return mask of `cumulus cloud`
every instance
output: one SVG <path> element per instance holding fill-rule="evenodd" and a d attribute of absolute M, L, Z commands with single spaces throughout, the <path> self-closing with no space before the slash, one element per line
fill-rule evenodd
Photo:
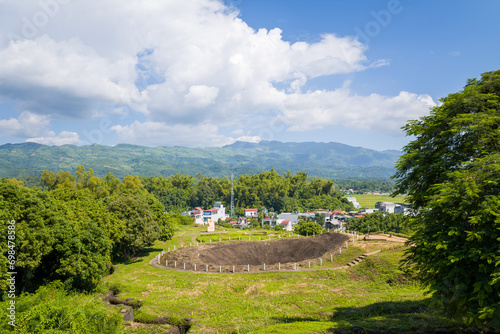
<path fill-rule="evenodd" d="M 26 109 L 35 110 L 39 113 L 80 119 L 90 117 L 100 105 L 130 104 L 139 97 L 137 89 L 133 84 L 135 62 L 134 57 L 124 57 L 119 60 L 106 59 L 96 54 L 92 48 L 82 44 L 78 39 L 57 42 L 46 36 L 33 40 L 23 40 L 10 42 L 5 49 L 0 50 L 0 95 L 18 102 Z"/>
<path fill-rule="evenodd" d="M 151 146 L 178 146 L 197 147 L 222 146 L 230 144 L 234 142 L 234 138 L 218 134 L 218 127 L 210 124 L 186 125 L 181 125 L 177 124 L 173 125 L 166 124 L 162 122 L 152 122 L 148 121 L 143 123 L 136 121 L 131 124 L 126 126 L 117 125 L 111 128 L 119 135 L 121 142 L 128 143 L 140 143 Z"/>
<path fill-rule="evenodd" d="M 316 91 L 305 94 L 291 94 L 285 104 L 284 114 L 291 124 L 290 131 L 305 131 L 322 128 L 330 125 L 341 124 L 353 129 L 367 130 L 390 133 L 394 135 L 400 135 L 400 129 L 408 119 L 416 119 L 428 113 L 435 104 L 431 97 L 427 95 L 419 95 L 407 92 L 400 92 L 399 96 L 391 97 L 374 94 L 367 96 L 361 96 L 351 93 L 347 87 L 333 91 Z"/>
<path fill-rule="evenodd" d="M 236 141 L 248 142 L 253 143 L 259 143 L 261 140 L 262 139 L 258 136 L 241 136 L 236 139 Z"/>
<path fill-rule="evenodd" d="M 25 142 L 33 142 L 48 145 L 78 144 L 80 141 L 78 134 L 74 132 L 63 131 L 58 135 L 53 131 L 49 130 L 50 122 L 49 117 L 42 115 L 38 115 L 29 111 L 25 111 L 20 114 L 18 118 L 12 118 L 0 120 L 0 136 L 5 137 L 12 137 L 27 138 Z"/>
<path fill-rule="evenodd" d="M 78 134 L 74 132 L 62 131 L 58 136 L 54 131 L 49 131 L 46 136 L 39 137 L 35 138 L 30 138 L 25 141 L 28 142 L 32 142 L 47 145 L 55 145 L 57 146 L 69 144 L 71 145 L 80 143 L 81 141 Z"/>
<path fill-rule="evenodd" d="M 34 113 L 27 111 L 23 111 L 18 118 L 12 118 L 0 120 L 0 136 L 5 137 L 26 137 L 37 136 L 47 132 L 50 121 L 47 116 L 42 115 L 38 115 Z"/>
<path fill-rule="evenodd" d="M 51 119 L 76 119 L 81 120 L 104 117 L 123 107 L 142 117 L 140 122 L 132 119 L 129 125 L 112 128 L 123 141 L 152 145 L 222 145 L 235 139 L 218 134 L 220 127 L 234 127 L 255 114 L 273 110 L 280 112 L 292 131 L 306 131 L 330 124 L 345 124 L 353 128 L 396 131 L 406 119 L 418 117 L 426 113 L 428 97 L 402 92 L 397 96 L 359 96 L 342 88 L 337 90 L 303 91 L 309 80 L 322 76 L 345 74 L 388 65 L 386 60 L 367 60 L 366 46 L 353 37 L 324 34 L 315 42 L 301 41 L 293 43 L 284 40 L 280 29 L 254 29 L 244 22 L 235 8 L 229 8 L 217 0 L 160 0 L 138 1 L 103 0 L 71 1 L 53 0 L 49 1 L 25 0 L 10 3 L 2 12 L 9 19 L 0 24 L 0 35 L 9 36 L 0 40 L 0 98 L 18 103 L 21 108 Z M 272 121 L 272 115 L 264 123 Z"/>

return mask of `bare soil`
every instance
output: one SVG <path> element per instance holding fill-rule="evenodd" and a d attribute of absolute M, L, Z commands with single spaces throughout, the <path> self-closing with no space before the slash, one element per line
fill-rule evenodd
<path fill-rule="evenodd" d="M 246 242 L 231 243 L 229 244 L 201 245 L 197 247 L 182 248 L 164 255 L 161 261 L 164 265 L 166 259 L 171 263 L 176 260 L 179 263 L 195 263 L 213 266 L 225 266 L 232 265 L 239 266 L 243 265 L 258 266 L 264 263 L 267 265 L 294 263 L 315 259 L 333 251 L 337 251 L 347 241 L 349 241 L 349 237 L 343 234 L 335 233 L 327 233 L 315 237 L 285 238 L 276 241 Z"/>

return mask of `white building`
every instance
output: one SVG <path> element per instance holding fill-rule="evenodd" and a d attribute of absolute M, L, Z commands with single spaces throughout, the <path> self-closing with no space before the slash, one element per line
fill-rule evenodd
<path fill-rule="evenodd" d="M 257 218 L 258 216 L 258 209 L 254 208 L 249 208 L 251 209 L 245 209 L 244 212 L 244 216 L 246 217 L 253 218 Z"/>
<path fill-rule="evenodd" d="M 277 221 L 276 219 L 276 224 L 282 224 L 287 221 L 289 222 L 290 226 L 285 228 L 291 228 L 290 232 L 294 228 L 297 223 L 298 225 L 299 216 L 298 214 L 292 213 L 282 213 L 280 214 L 279 215 Z"/>
<path fill-rule="evenodd" d="M 347 200 L 352 203 L 355 208 L 358 209 L 361 207 L 360 203 L 358 202 L 357 201 L 355 197 L 349 197 L 351 196 L 345 198 L 347 199 Z"/>
<path fill-rule="evenodd" d="M 219 221 L 219 220 L 223 220 L 227 219 L 227 215 L 226 215 L 224 206 L 219 202 L 217 202 L 212 209 L 204 210 L 203 213 L 203 218 L 206 224 L 209 218 L 210 219 L 215 223 Z"/>
<path fill-rule="evenodd" d="M 293 229 L 292 222 L 288 220 L 283 220 L 279 223 L 284 227 L 282 228 L 287 231 L 292 231 Z"/>
<path fill-rule="evenodd" d="M 203 218 L 203 210 L 199 207 L 195 207 L 193 210 L 184 212 L 183 215 L 188 215 L 193 218 L 194 218 L 194 224 L 202 225 L 206 224 L 206 223 Z"/>
<path fill-rule="evenodd" d="M 412 215 L 413 210 L 410 208 L 410 204 L 404 203 L 396 203 L 394 211 L 394 213 L 402 213 L 405 215 Z"/>
<path fill-rule="evenodd" d="M 395 211 L 395 204 L 391 202 L 378 202 L 375 204 L 375 208 L 384 213 L 394 213 Z"/>
<path fill-rule="evenodd" d="M 361 213 L 371 214 L 377 212 L 378 210 L 379 209 L 371 208 L 367 208 L 365 209 L 361 209 L 360 212 Z"/>
<path fill-rule="evenodd" d="M 263 218 L 262 223 L 263 227 L 265 225 L 268 225 L 272 227 L 273 228 L 275 227 L 277 223 L 277 219 L 271 216 L 272 217 L 267 217 Z"/>

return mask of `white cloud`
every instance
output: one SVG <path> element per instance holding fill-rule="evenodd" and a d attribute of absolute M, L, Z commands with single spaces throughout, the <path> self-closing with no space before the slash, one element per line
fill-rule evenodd
<path fill-rule="evenodd" d="M 138 1 L 104 0 L 72 1 L 53 0 L 54 6 L 48 9 L 39 0 L 24 0 L 11 3 L 2 10 L 2 17 L 10 18 L 0 24 L 0 35 L 19 36 L 12 41 L 0 38 L 0 98 L 17 102 L 23 109 L 55 119 L 78 119 L 101 118 L 130 107 L 130 125 L 114 127 L 121 140 L 152 145 L 222 145 L 235 139 L 217 134 L 220 127 L 237 127 L 242 121 L 271 110 L 284 114 L 292 131 L 303 131 L 341 122 L 353 128 L 395 132 L 405 120 L 421 115 L 426 107 L 425 97 L 403 92 L 393 98 L 376 95 L 359 96 L 344 89 L 301 92 L 309 80 L 321 76 L 351 73 L 387 65 L 387 60 L 368 60 L 365 54 L 367 47 L 354 38 L 324 33 L 317 42 L 300 41 L 293 43 L 283 40 L 280 29 L 254 29 L 245 23 L 234 9 L 225 7 L 220 0 L 160 0 Z M 42 125 L 39 138 L 57 138 L 44 135 L 48 124 Z M 262 121 L 264 127 L 272 121 L 273 115 Z M 141 113 L 142 122 L 134 121 L 137 113 Z M 37 21 L 44 13 L 47 18 L 46 22 Z M 151 80 L 143 79 L 149 75 Z"/>
<path fill-rule="evenodd" d="M 258 136 L 241 136 L 236 139 L 236 141 L 248 142 L 253 143 L 259 143 L 261 140 L 262 139 Z"/>
<path fill-rule="evenodd" d="M 231 144 L 235 141 L 233 137 L 228 137 L 218 134 L 218 127 L 209 124 L 189 125 L 170 125 L 159 122 L 140 122 L 136 121 L 128 126 L 117 125 L 110 128 L 117 133 L 120 138 L 121 142 L 154 146 L 178 146 L 197 147 L 220 146 Z"/>
<path fill-rule="evenodd" d="M 436 106 L 431 97 L 427 95 L 419 95 L 402 91 L 398 96 L 390 97 L 374 94 L 367 96 L 360 96 L 351 93 L 347 87 L 333 91 L 316 91 L 305 94 L 291 94 L 285 104 L 284 114 L 291 125 L 290 131 L 305 131 L 322 128 L 329 125 L 342 124 L 349 128 L 389 133 L 393 135 L 401 135 L 400 128 L 410 119 L 416 119 L 429 113 L 429 108 Z"/>
<path fill-rule="evenodd" d="M 219 91 L 218 87 L 210 87 L 203 85 L 195 85 L 190 87 L 188 93 L 184 97 L 185 106 L 193 108 L 203 108 L 208 106 L 214 104 Z"/>
<path fill-rule="evenodd" d="M 80 143 L 81 141 L 78 134 L 74 132 L 63 131 L 57 136 L 55 132 L 51 131 L 45 136 L 34 138 L 30 138 L 25 141 L 28 142 L 32 142 L 47 145 L 55 145 L 57 146 L 69 144 L 72 145 Z"/>
<path fill-rule="evenodd" d="M 92 48 L 82 44 L 78 39 L 56 42 L 45 35 L 35 40 L 24 40 L 10 42 L 6 48 L 0 50 L 0 95 L 19 102 L 22 107 L 42 113 L 74 118 L 83 118 L 90 117 L 101 104 L 132 104 L 134 100 L 139 98 L 138 92 L 133 84 L 135 60 L 133 56 L 124 56 L 120 59 L 108 59 L 98 56 Z"/>
<path fill-rule="evenodd" d="M 37 136 L 42 134 L 48 131 L 48 127 L 50 123 L 48 117 L 43 115 L 38 115 L 29 111 L 25 111 L 20 114 L 18 118 L 12 118 L 8 119 L 0 120 L 0 136 L 5 137 L 24 137 Z"/>
<path fill-rule="evenodd" d="M 58 135 L 49 129 L 50 123 L 49 117 L 42 115 L 38 115 L 29 111 L 25 111 L 20 114 L 18 118 L 13 118 L 0 120 L 0 136 L 5 137 L 12 137 L 27 138 L 25 142 L 32 142 L 49 145 L 77 144 L 81 142 L 77 133 L 67 131 L 63 131 Z"/>

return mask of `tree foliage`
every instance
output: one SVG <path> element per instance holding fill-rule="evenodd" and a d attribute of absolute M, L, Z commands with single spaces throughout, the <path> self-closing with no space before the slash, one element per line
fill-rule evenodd
<path fill-rule="evenodd" d="M 121 333 L 122 316 L 114 312 L 109 312 L 105 304 L 98 298 L 88 295 L 69 293 L 63 289 L 61 282 L 55 282 L 45 286 L 41 287 L 33 294 L 26 294 L 16 297 L 15 308 L 16 312 L 15 333 L 94 333 L 113 334 Z M 7 321 L 0 322 L 0 329 L 3 333 L 14 332 L 12 326 L 8 324 L 9 306 L 11 308 L 10 299 L 0 303 L 0 316 Z"/>
<path fill-rule="evenodd" d="M 124 222 L 123 236 L 115 244 L 115 251 L 117 255 L 127 257 L 136 253 L 144 247 L 152 245 L 160 236 L 160 230 L 148 203 L 146 199 L 137 193 L 133 193 L 125 192 L 113 198 L 108 204 L 109 211 L 117 215 L 118 218 Z"/>
<path fill-rule="evenodd" d="M 316 222 L 312 221 L 304 220 L 302 220 L 295 226 L 294 231 L 295 233 L 306 236 L 306 235 L 311 236 L 315 234 L 320 234 L 322 229 L 321 225 Z"/>
<path fill-rule="evenodd" d="M 369 214 L 360 218 L 354 218 L 350 219 L 348 224 L 348 228 L 354 230 L 364 233 L 379 231 L 383 231 L 386 233 L 392 233 L 390 232 L 398 233 L 411 234 L 411 228 L 409 225 L 409 217 L 408 217 L 401 213 L 399 214 L 384 214 L 379 212 L 375 212 L 377 213 Z"/>
<path fill-rule="evenodd" d="M 342 198 L 342 194 L 336 190 L 334 182 L 328 179 L 309 178 L 307 172 L 299 172 L 295 174 L 288 172 L 280 174 L 272 170 L 253 175 L 241 175 L 234 180 L 234 195 L 236 209 L 252 207 L 265 207 L 277 212 L 294 211 L 305 211 L 319 208 L 348 210 L 352 209 L 351 204 Z M 205 177 L 200 174 L 195 177 L 176 174 L 168 178 L 158 177 L 142 178 L 142 182 L 147 190 L 161 201 L 168 211 L 181 212 L 190 208 L 199 206 L 205 208 L 209 208 L 217 201 L 230 204 L 230 178 L 221 178 Z"/>
<path fill-rule="evenodd" d="M 396 180 L 399 194 L 408 193 L 408 197 L 415 209 L 420 209 L 420 214 L 413 219 L 417 224 L 417 231 L 410 241 L 407 263 L 413 265 L 424 284 L 430 287 L 434 295 L 448 311 L 468 315 L 469 322 L 484 323 L 500 317 L 500 126 L 500 70 L 483 74 L 480 80 L 469 80 L 464 90 L 442 99 L 442 105 L 434 108 L 430 115 L 408 123 L 405 128 L 406 134 L 417 137 L 406 148 L 397 165 Z"/>
<path fill-rule="evenodd" d="M 102 179 L 94 176 L 91 168 L 86 172 L 84 166 L 78 166 L 76 179 L 71 173 L 62 171 L 56 174 L 44 170 L 42 178 L 45 191 L 23 187 L 21 183 L 0 179 L 0 221 L 3 232 L 0 236 L 0 242 L 6 246 L 8 235 L 7 230 L 10 220 L 15 222 L 16 285 L 17 293 L 33 292 L 39 287 L 53 281 L 61 281 L 67 290 L 91 291 L 95 288 L 102 277 L 109 273 L 114 259 L 133 255 L 158 239 L 165 240 L 171 239 L 174 231 L 163 206 L 156 198 L 145 190 L 139 178 L 131 176 L 122 182 L 111 174 Z M 2 270 L 0 288 L 5 291 L 6 287 L 8 251 L 6 247 L 0 255 Z"/>

